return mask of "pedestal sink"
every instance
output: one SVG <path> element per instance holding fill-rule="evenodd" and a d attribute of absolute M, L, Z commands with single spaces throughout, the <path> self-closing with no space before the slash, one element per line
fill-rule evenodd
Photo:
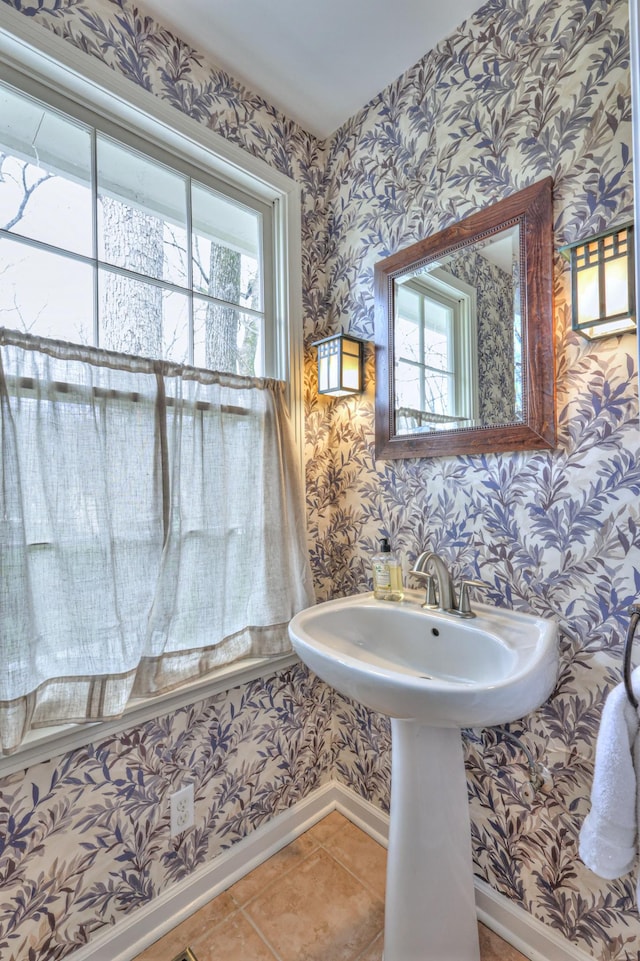
<path fill-rule="evenodd" d="M 391 814 L 386 891 L 384 960 L 391 961 L 479 961 L 467 792 L 460 729 L 509 723 L 538 708 L 549 697 L 556 680 L 558 664 L 558 635 L 555 621 L 479 604 L 474 607 L 477 616 L 468 620 L 421 607 L 423 592 L 408 591 L 403 602 L 377 601 L 369 593 L 326 602 L 298 613 L 288 627 L 295 652 L 318 676 L 344 694 L 391 718 L 392 738 Z"/>

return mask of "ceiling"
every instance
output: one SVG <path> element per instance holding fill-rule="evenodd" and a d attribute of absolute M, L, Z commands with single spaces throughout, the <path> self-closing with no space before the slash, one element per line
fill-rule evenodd
<path fill-rule="evenodd" d="M 482 0 L 178 0 L 142 0 L 141 5 L 160 23 L 210 57 L 216 63 L 316 136 L 325 138 L 449 34 L 482 4 Z"/>

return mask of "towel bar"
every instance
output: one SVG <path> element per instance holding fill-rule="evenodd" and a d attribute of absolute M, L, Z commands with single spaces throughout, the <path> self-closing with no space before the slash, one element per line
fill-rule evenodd
<path fill-rule="evenodd" d="M 638 702 L 632 688 L 631 677 L 631 653 L 636 630 L 637 626 L 640 621 L 640 604 L 633 604 L 629 609 L 630 621 L 625 642 L 624 652 L 623 669 L 624 684 L 628 699 L 634 708 L 638 709 Z"/>

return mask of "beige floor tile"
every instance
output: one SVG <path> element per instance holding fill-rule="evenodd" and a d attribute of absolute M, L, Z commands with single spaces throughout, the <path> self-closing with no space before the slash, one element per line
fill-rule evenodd
<path fill-rule="evenodd" d="M 182 934 L 178 934 L 177 927 L 166 935 L 155 942 L 143 952 L 135 957 L 135 961 L 171 961 L 183 950 L 190 945 L 190 940 Z"/>
<path fill-rule="evenodd" d="M 320 821 L 307 831 L 305 836 L 310 837 L 322 845 L 338 831 L 351 822 L 343 815 L 339 812 L 336 809 Z"/>
<path fill-rule="evenodd" d="M 230 916 L 237 908 L 236 904 L 227 891 L 213 899 L 175 928 L 172 933 L 174 937 L 182 938 L 185 944 L 206 934 L 214 927 Z"/>
<path fill-rule="evenodd" d="M 346 820 L 345 825 L 325 842 L 324 846 L 331 854 L 335 858 L 352 872 L 382 900 L 385 895 L 386 865 L 386 850 L 354 824 Z"/>
<path fill-rule="evenodd" d="M 237 910 L 237 905 L 227 892 L 223 892 L 174 928 L 139 955 L 134 961 L 171 961 L 182 950 L 198 938 L 205 936 L 216 926 Z"/>
<path fill-rule="evenodd" d="M 481 961 L 528 961 L 528 959 L 496 934 L 492 931 L 482 924 L 478 924 L 481 956 Z"/>
<path fill-rule="evenodd" d="M 173 936 L 175 932 L 170 932 L 169 934 L 158 940 L 135 958 L 134 961 L 172 961 L 179 953 L 189 946 L 189 942 Z"/>
<path fill-rule="evenodd" d="M 218 896 L 139 955 L 136 961 L 171 961 L 190 944 L 199 961 L 277 961 L 292 961 L 382 961 L 383 941 L 384 849 L 339 813 L 334 812 L 225 892 Z M 482 961 L 528 961 L 523 955 L 482 924 L 479 930 Z"/>
<path fill-rule="evenodd" d="M 262 892 L 275 880 L 280 878 L 298 865 L 318 847 L 317 841 L 310 837 L 310 832 L 306 832 L 252 871 L 229 888 L 226 893 L 231 896 L 237 905 L 243 905 Z"/>
<path fill-rule="evenodd" d="M 527 958 L 493 932 L 487 929 L 484 925 L 478 924 L 481 953 L 481 961 L 528 961 Z M 380 934 L 364 953 L 356 961 L 383 961 L 384 935 Z"/>
<path fill-rule="evenodd" d="M 191 946 L 198 961 L 277 961 L 274 954 L 242 913 L 238 912 L 231 917 L 217 926 L 214 930 L 191 942 Z"/>
<path fill-rule="evenodd" d="M 381 933 L 369 947 L 365 951 L 362 955 L 358 957 L 357 961 L 383 961 L 384 935 Z"/>
<path fill-rule="evenodd" d="M 384 907 L 382 900 L 377 898 L 325 851 L 319 849 L 267 891 L 249 904 L 245 910 L 283 961 L 353 961 L 383 927 Z"/>

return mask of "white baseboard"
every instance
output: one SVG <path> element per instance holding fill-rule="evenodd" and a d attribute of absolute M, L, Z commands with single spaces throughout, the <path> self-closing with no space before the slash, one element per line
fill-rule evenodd
<path fill-rule="evenodd" d="M 338 782 L 333 780 L 331 784 L 334 807 L 337 810 L 376 841 L 386 848 L 388 844 L 389 824 L 389 816 L 378 807 L 364 799 Z"/>
<path fill-rule="evenodd" d="M 330 782 L 286 811 L 278 815 L 205 865 L 198 868 L 186 879 L 173 885 L 151 902 L 91 939 L 89 944 L 78 949 L 69 956 L 72 961 L 131 961 L 151 944 L 242 877 L 307 830 L 337 807 L 336 783 Z"/>
<path fill-rule="evenodd" d="M 593 957 L 583 951 L 552 928 L 538 920 L 518 905 L 496 891 L 484 881 L 476 877 L 474 881 L 476 906 L 479 920 L 532 961 L 594 961 Z"/>
<path fill-rule="evenodd" d="M 538 920 L 518 905 L 496 891 L 482 879 L 475 877 L 474 882 L 477 914 L 480 921 L 532 961 L 593 961 L 593 957 L 587 954 L 554 930 Z M 336 808 L 377 841 L 386 847 L 388 837 L 389 817 L 376 807 L 336 782 L 334 786 Z"/>
<path fill-rule="evenodd" d="M 71 955 L 72 961 L 131 961 L 147 947 L 209 901 L 307 830 L 333 810 L 337 810 L 381 844 L 387 846 L 389 818 L 378 808 L 335 781 L 331 781 L 288 810 L 278 815 L 209 863 L 197 869 L 187 879 L 174 885 L 149 904 L 103 932 Z M 476 905 L 479 920 L 532 961 L 594 961 L 591 957 L 520 907 L 492 889 L 485 881 L 475 878 Z"/>

